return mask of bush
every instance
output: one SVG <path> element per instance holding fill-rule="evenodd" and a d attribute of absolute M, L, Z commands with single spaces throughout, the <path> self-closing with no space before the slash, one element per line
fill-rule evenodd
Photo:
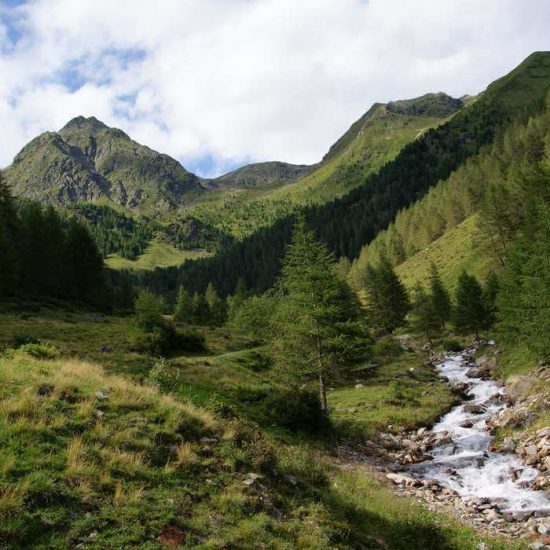
<path fill-rule="evenodd" d="M 404 350 L 399 342 L 394 338 L 390 336 L 387 336 L 382 338 L 375 342 L 373 349 L 374 356 L 382 360 L 390 360 L 396 358 L 402 354 Z"/>
<path fill-rule="evenodd" d="M 258 426 L 252 422 L 247 420 L 241 420 L 235 423 L 234 437 L 233 437 L 236 447 L 246 452 L 237 456 L 236 466 L 242 468 L 249 467 L 255 470 L 265 473 L 272 473 L 275 469 L 277 465 L 277 455 L 275 449 L 271 443 L 267 440 Z"/>
<path fill-rule="evenodd" d="M 148 381 L 163 391 L 170 391 L 176 383 L 179 377 L 179 371 L 168 363 L 164 358 L 159 358 L 151 368 L 148 375 Z"/>
<path fill-rule="evenodd" d="M 60 350 L 51 344 L 29 343 L 21 346 L 17 349 L 17 353 L 23 353 L 32 357 L 39 359 L 54 359 L 60 357 Z"/>
<path fill-rule="evenodd" d="M 450 352 L 459 352 L 463 351 L 463 347 L 458 341 L 454 340 L 446 340 L 442 342 L 442 345 L 444 350 Z"/>
<path fill-rule="evenodd" d="M 155 356 L 162 356 L 174 351 L 179 351 L 194 352 L 206 350 L 205 338 L 201 335 L 191 329 L 187 329 L 182 331 L 176 329 L 174 324 L 164 320 L 162 323 L 154 328 L 150 331 L 145 331 L 136 336 L 129 346 L 131 350 L 149 354 Z"/>
<path fill-rule="evenodd" d="M 325 412 L 321 410 L 317 394 L 307 390 L 296 390 L 267 386 L 257 387 L 244 385 L 235 390 L 235 401 L 249 405 L 255 409 L 255 418 L 266 425 L 276 425 L 292 431 L 320 432 L 328 428 L 329 424 L 328 418 Z"/>

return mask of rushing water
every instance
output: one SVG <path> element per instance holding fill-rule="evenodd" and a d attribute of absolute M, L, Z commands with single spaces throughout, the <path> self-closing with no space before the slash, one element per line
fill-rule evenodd
<path fill-rule="evenodd" d="M 528 511 L 533 510 L 550 512 L 550 499 L 541 491 L 535 491 L 529 488 L 539 472 L 536 469 L 526 466 L 513 453 L 490 452 L 489 448 L 492 438 L 486 425 L 486 419 L 507 406 L 502 398 L 505 390 L 498 386 L 494 381 L 468 377 L 466 373 L 470 366 L 462 355 L 447 356 L 445 361 L 437 366 L 440 375 L 447 377 L 450 383 L 470 383 L 467 393 L 469 400 L 453 409 L 440 420 L 432 429 L 433 433 L 440 436 L 445 443 L 435 447 L 431 453 L 434 459 L 411 466 L 411 472 L 425 479 L 434 480 L 454 490 L 461 496 L 487 498 L 498 503 L 501 510 L 516 511 Z M 484 412 L 477 414 L 471 411 L 477 406 L 482 407 Z"/>

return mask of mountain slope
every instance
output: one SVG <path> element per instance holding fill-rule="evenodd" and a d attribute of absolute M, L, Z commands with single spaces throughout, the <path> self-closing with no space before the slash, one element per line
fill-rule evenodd
<path fill-rule="evenodd" d="M 210 183 L 216 186 L 224 188 L 261 188 L 279 184 L 284 184 L 296 180 L 312 170 L 313 167 L 305 165 L 297 165 L 276 161 L 251 164 L 230 172 L 212 180 Z"/>
<path fill-rule="evenodd" d="M 490 85 L 483 94 L 456 114 L 447 122 L 426 132 L 403 148 L 396 157 L 377 172 L 367 176 L 361 185 L 340 199 L 304 210 L 309 225 L 316 228 L 321 238 L 339 256 L 356 257 L 364 244 L 368 243 L 394 220 L 398 212 L 418 200 L 440 181 L 448 178 L 451 173 L 493 141 L 496 135 L 514 124 L 516 120 L 541 111 L 550 86 L 550 52 L 540 52 L 530 56 L 511 73 Z M 257 291 L 263 291 L 271 286 L 280 269 L 280 261 L 288 241 L 293 220 L 289 217 L 280 219 L 271 227 L 262 229 L 240 243 L 236 243 L 213 258 L 186 263 L 179 269 L 156 273 L 150 282 L 156 285 L 158 290 L 175 290 L 176 283 L 182 283 L 190 290 L 203 290 L 210 279 L 222 293 L 231 293 L 239 277 Z"/>
<path fill-rule="evenodd" d="M 13 164 L 4 171 L 6 179 L 17 195 L 57 204 L 105 200 L 132 210 L 164 210 L 185 205 L 191 198 L 203 193 L 203 188 L 198 177 L 188 172 L 175 160 L 168 156 L 156 152 L 132 140 L 121 130 L 110 128 L 95 118 L 76 117 L 58 132 L 47 132 L 32 140 L 15 158 Z"/>

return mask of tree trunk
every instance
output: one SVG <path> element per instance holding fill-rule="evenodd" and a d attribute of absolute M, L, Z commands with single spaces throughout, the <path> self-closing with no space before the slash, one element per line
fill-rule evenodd
<path fill-rule="evenodd" d="M 328 408 L 327 401 L 326 389 L 324 377 L 322 373 L 319 373 L 318 379 L 319 385 L 319 396 L 321 409 L 326 412 Z"/>
<path fill-rule="evenodd" d="M 319 392 L 320 406 L 323 411 L 327 411 L 327 401 L 325 381 L 323 369 L 322 359 L 321 344 L 319 335 L 318 331 L 317 340 L 317 354 L 318 370 Z"/>

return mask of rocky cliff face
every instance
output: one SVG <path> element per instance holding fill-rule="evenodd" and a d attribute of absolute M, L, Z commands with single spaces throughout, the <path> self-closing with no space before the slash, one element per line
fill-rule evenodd
<path fill-rule="evenodd" d="M 183 206 L 204 191 L 199 178 L 185 170 L 174 158 L 156 152 L 132 140 L 122 131 L 107 126 L 95 118 L 76 117 L 58 132 L 47 132 L 32 140 L 15 158 L 12 166 L 5 170 L 5 177 L 17 195 L 57 204 L 105 199 L 130 209 L 144 208 L 151 210 L 164 210 Z"/>

